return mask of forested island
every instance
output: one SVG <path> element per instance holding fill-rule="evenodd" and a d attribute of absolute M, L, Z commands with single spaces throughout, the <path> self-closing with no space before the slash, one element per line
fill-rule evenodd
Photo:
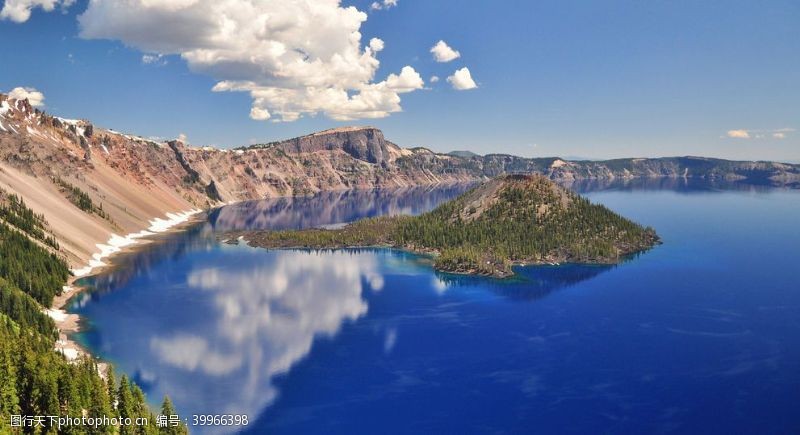
<path fill-rule="evenodd" d="M 522 264 L 550 264 L 563 262 L 612 264 L 621 261 L 625 256 L 647 250 L 659 242 L 659 238 L 653 229 L 643 227 L 556 184 L 543 176 L 533 175 L 507 175 L 486 182 L 429 212 L 418 216 L 394 216 L 363 219 L 337 229 L 318 229 L 232 232 L 224 236 L 232 240 L 241 237 L 252 246 L 271 248 L 331 249 L 361 247 L 389 247 L 433 255 L 436 270 L 452 273 L 486 275 L 502 278 L 513 275 L 512 266 Z"/>

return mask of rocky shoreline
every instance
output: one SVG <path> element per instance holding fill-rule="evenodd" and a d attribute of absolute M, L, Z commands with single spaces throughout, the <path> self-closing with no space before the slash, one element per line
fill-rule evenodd
<path fill-rule="evenodd" d="M 114 263 L 115 257 L 124 253 L 132 252 L 145 247 L 151 243 L 158 243 L 153 237 L 171 232 L 181 231 L 198 221 L 198 213 L 192 211 L 173 215 L 180 218 L 164 219 L 156 218 L 149 229 L 138 233 L 134 233 L 134 237 L 127 236 L 119 239 L 124 240 L 130 239 L 131 243 L 126 243 L 111 250 L 101 257 L 91 260 L 95 263 L 86 266 L 72 276 L 63 288 L 62 293 L 54 298 L 51 307 L 45 311 L 53 320 L 58 331 L 58 339 L 55 345 L 55 350 L 65 356 L 68 360 L 73 361 L 85 355 L 92 355 L 90 351 L 74 340 L 71 335 L 81 332 L 80 315 L 66 312 L 69 302 L 87 289 L 77 284 L 79 279 L 102 272 L 108 268 L 115 267 Z M 98 365 L 103 373 L 108 365 L 102 362 Z"/>
<path fill-rule="evenodd" d="M 461 275 L 474 276 L 483 276 L 501 279 L 509 278 L 514 276 L 513 267 L 520 266 L 539 266 L 569 264 L 588 264 L 609 265 L 618 264 L 626 257 L 643 251 L 639 249 L 623 253 L 617 258 L 571 258 L 567 256 L 551 256 L 544 259 L 534 259 L 534 258 L 504 262 L 487 258 L 487 265 L 491 266 L 491 271 L 473 268 L 468 265 L 450 267 L 438 265 L 433 261 L 432 268 L 439 272 Z M 218 235 L 216 239 L 224 243 L 233 244 L 244 243 L 251 247 L 273 250 L 306 250 L 333 251 L 349 249 L 392 249 L 429 257 L 433 259 L 440 255 L 440 251 L 388 244 L 354 245 L 343 245 L 339 244 L 325 245 L 310 245 L 280 243 L 261 237 L 267 231 L 234 231 Z M 660 239 L 656 238 L 651 242 L 653 246 L 661 244 Z"/>

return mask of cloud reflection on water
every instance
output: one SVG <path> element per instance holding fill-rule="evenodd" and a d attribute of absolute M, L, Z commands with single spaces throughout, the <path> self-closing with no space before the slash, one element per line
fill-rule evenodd
<path fill-rule="evenodd" d="M 163 391 L 182 391 L 182 405 L 195 411 L 246 413 L 253 419 L 276 397 L 277 392 L 272 382 L 274 376 L 284 373 L 310 352 L 315 336 L 334 337 L 345 321 L 353 321 L 366 314 L 368 307 L 361 294 L 366 288 L 377 292 L 383 285 L 376 254 L 341 251 L 323 254 L 300 251 L 279 251 L 259 268 L 228 266 L 224 268 L 204 267 L 191 271 L 186 278 L 190 289 L 211 293 L 216 316 L 207 320 L 214 326 L 201 336 L 189 331 L 154 336 L 150 342 L 151 350 L 161 363 L 186 372 L 204 375 L 203 386 L 183 383 L 171 387 L 169 377 L 161 377 Z M 218 383 L 233 382 L 241 387 L 228 394 L 223 402 L 216 400 L 217 390 L 208 386 Z"/>

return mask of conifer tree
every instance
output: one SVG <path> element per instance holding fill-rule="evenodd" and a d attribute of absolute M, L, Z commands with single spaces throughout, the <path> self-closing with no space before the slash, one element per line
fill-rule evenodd
<path fill-rule="evenodd" d="M 10 430 L 9 416 L 14 415 L 19 415 L 19 403 L 16 384 L 17 378 L 17 372 L 16 367 L 12 358 L 11 351 L 7 338 L 10 333 L 10 329 L 6 320 L 0 318 L 1 325 L 0 326 L 0 432 Z"/>
<path fill-rule="evenodd" d="M 159 435 L 184 435 L 188 434 L 188 430 L 186 426 L 182 423 L 176 426 L 169 424 L 159 429 Z M 173 415 L 177 415 L 178 414 L 171 401 L 166 395 L 162 403 L 161 411 L 161 415 L 168 418 Z"/>
<path fill-rule="evenodd" d="M 106 372 L 106 388 L 110 403 L 113 413 L 113 415 L 118 416 L 117 405 L 117 387 L 115 373 L 113 367 L 109 366 Z"/>
<path fill-rule="evenodd" d="M 132 420 L 136 418 L 135 411 L 135 405 L 128 378 L 123 374 L 120 381 L 116 396 L 117 400 L 117 408 L 118 414 L 121 419 L 130 419 Z M 132 435 L 136 433 L 133 426 L 126 426 L 124 425 L 120 427 L 120 435 Z"/>

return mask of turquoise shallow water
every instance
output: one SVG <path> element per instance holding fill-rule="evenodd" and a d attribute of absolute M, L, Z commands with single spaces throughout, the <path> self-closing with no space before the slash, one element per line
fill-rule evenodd
<path fill-rule="evenodd" d="M 615 267 L 572 265 L 518 268 L 518 277 L 508 282 L 433 273 L 425 258 L 389 250 L 348 250 L 332 252 L 270 251 L 215 242 L 214 232 L 226 229 L 320 226 L 383 213 L 419 213 L 460 192 L 464 187 L 441 190 L 418 189 L 400 192 L 348 192 L 295 200 L 284 199 L 233 206 L 212 213 L 207 221 L 183 233 L 169 235 L 139 252 L 121 257 L 116 270 L 85 280 L 95 290 L 74 302 L 72 309 L 86 318 L 88 328 L 78 338 L 141 383 L 154 401 L 169 393 L 182 413 L 245 413 L 250 417 L 247 433 L 599 433 L 797 433 L 800 429 L 800 290 L 797 260 L 800 253 L 800 192 L 774 189 L 711 189 L 707 186 L 674 184 L 588 191 L 588 197 L 659 231 L 665 244 Z M 227 433 L 225 427 L 204 432 Z"/>

